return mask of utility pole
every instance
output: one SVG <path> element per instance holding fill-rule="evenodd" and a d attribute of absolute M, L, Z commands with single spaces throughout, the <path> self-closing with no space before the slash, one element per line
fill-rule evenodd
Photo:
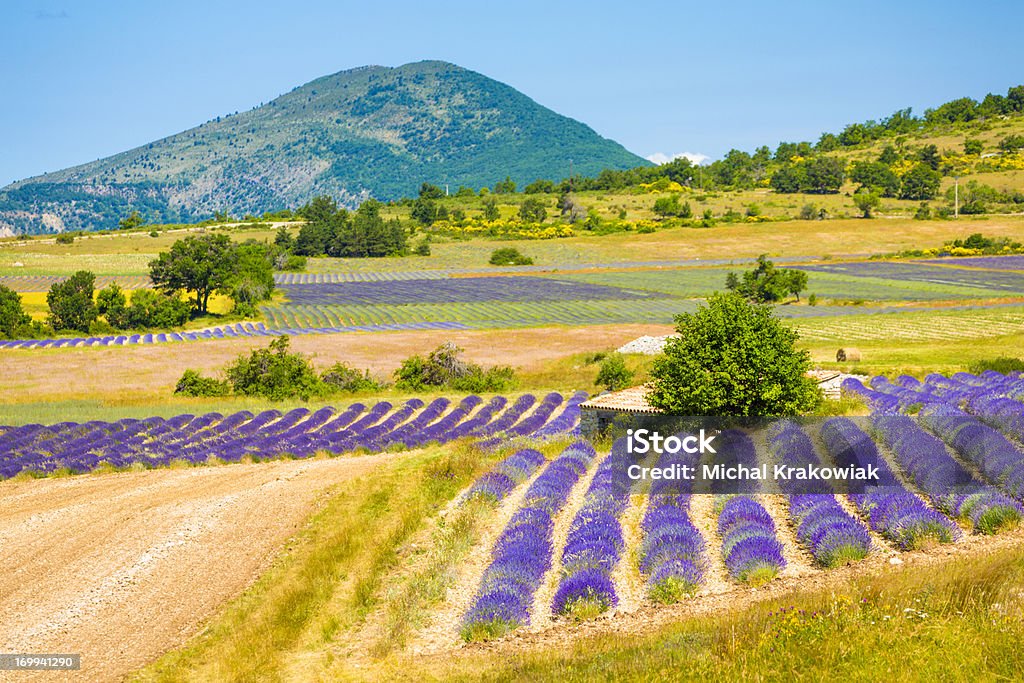
<path fill-rule="evenodd" d="M 958 174 L 955 178 L 955 218 L 959 218 L 959 177 Z"/>

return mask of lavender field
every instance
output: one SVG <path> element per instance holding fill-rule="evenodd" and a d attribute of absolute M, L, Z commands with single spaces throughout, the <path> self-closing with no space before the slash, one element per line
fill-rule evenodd
<path fill-rule="evenodd" d="M 355 403 L 343 410 L 327 407 L 313 411 L 299 407 L 283 413 L 274 409 L 256 414 L 246 411 L 225 416 L 214 412 L 201 415 L 185 414 L 170 418 L 125 419 L 113 422 L 60 423 L 46 426 L 37 424 L 0 427 L 0 480 L 26 472 L 38 477 L 57 472 L 86 473 L 98 468 L 163 467 L 179 462 L 196 465 L 212 462 L 237 462 L 243 459 L 262 460 L 284 457 L 305 458 L 321 453 L 381 452 L 397 448 L 416 448 L 470 438 L 488 444 L 517 437 L 542 439 L 572 433 L 577 427 L 584 391 L 566 397 L 554 391 L 540 399 L 529 393 L 512 400 L 499 395 L 486 401 L 475 395 L 454 403 L 445 397 L 426 402 L 413 398 L 397 406 L 384 401 L 371 406 Z"/>
<path fill-rule="evenodd" d="M 967 268 L 951 267 L 944 265 L 929 265 L 924 262 L 890 261 L 865 261 L 862 262 L 802 265 L 799 269 L 810 272 L 822 272 L 899 281 L 907 281 L 981 288 L 1002 291 L 1014 294 L 1024 294 L 1024 272 L 1017 272 L 1007 269 L 980 270 Z M 967 265 L 964 258 L 940 262 L 951 265 Z"/>
<path fill-rule="evenodd" d="M 632 611 L 645 602 L 666 603 L 695 599 L 748 585 L 757 586 L 781 577 L 804 576 L 859 562 L 879 554 L 900 554 L 1005 532 L 1024 522 L 1024 377 L 987 372 L 982 375 L 929 376 L 923 383 L 905 376 L 895 383 L 876 377 L 869 388 L 851 380 L 845 389 L 863 395 L 876 411 L 872 417 L 773 422 L 763 433 L 732 430 L 720 434 L 719 452 L 706 462 L 756 465 L 769 462 L 791 466 L 877 466 L 879 479 L 857 489 L 791 479 L 716 490 L 713 483 L 661 479 L 646 488 L 626 475 L 627 467 L 637 461 L 619 440 L 604 454 L 581 441 L 547 463 L 529 449 L 514 452 L 481 477 L 463 500 L 479 495 L 502 507 L 519 485 L 531 484 L 495 543 L 458 627 L 464 640 L 484 640 L 552 618 L 588 619 L 603 612 Z M 622 522 L 631 506 L 639 505 L 639 533 L 628 543 Z M 713 501 L 711 520 L 693 512 L 693 502 L 706 495 Z M 701 457 L 665 454 L 656 464 L 697 464 Z M 644 595 L 623 601 L 633 581 L 643 582 Z M 553 545 L 558 525 L 568 525 L 560 543 Z M 585 492 L 579 483 L 588 471 L 594 471 Z M 553 591 L 551 602 L 540 601 L 546 585 Z"/>

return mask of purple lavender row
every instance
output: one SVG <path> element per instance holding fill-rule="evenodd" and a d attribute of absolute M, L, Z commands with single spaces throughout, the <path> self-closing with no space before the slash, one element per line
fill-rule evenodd
<path fill-rule="evenodd" d="M 824 486 L 831 490 L 829 483 L 812 483 L 808 480 L 780 479 L 780 487 L 788 496 L 790 513 L 794 521 L 798 540 L 805 545 L 819 565 L 830 568 L 862 560 L 871 551 L 871 538 L 865 526 L 841 507 L 832 493 L 823 491 Z M 798 468 L 822 464 L 811 440 L 801 427 L 792 421 L 779 421 L 770 427 L 769 446 L 782 465 Z"/>
<path fill-rule="evenodd" d="M 340 453 L 357 450 L 380 451 L 399 445 L 414 447 L 480 435 L 499 435 L 509 430 L 515 436 L 528 436 L 543 426 L 562 397 L 552 393 L 528 418 L 520 419 L 537 400 L 531 396 L 520 397 L 509 409 L 505 397 L 495 397 L 481 408 L 482 398 L 470 395 L 449 412 L 447 399 L 437 399 L 424 408 L 421 400 L 413 399 L 396 409 L 385 401 L 369 409 L 358 403 L 341 412 L 326 407 L 311 413 L 307 408 L 298 408 L 283 414 L 275 409 L 255 415 L 245 410 L 226 417 L 214 412 L 202 416 L 182 415 L 171 418 L 126 419 L 111 423 L 94 421 L 83 424 L 27 425 L 6 429 L 0 436 L 0 478 L 12 477 L 25 470 L 45 474 L 64 469 L 81 474 L 105 465 L 119 468 L 135 465 L 158 468 L 176 461 L 201 464 L 212 461 L 236 462 L 247 458 L 257 460 L 288 455 L 301 458 L 320 452 Z"/>
<path fill-rule="evenodd" d="M 727 429 L 718 434 L 715 444 L 716 452 L 713 457 L 713 464 L 726 467 L 741 466 L 752 468 L 756 467 L 758 463 L 756 450 L 751 440 L 743 431 L 736 429 Z M 722 476 L 710 480 L 710 489 L 712 493 L 721 494 L 744 493 L 753 493 L 758 490 L 759 484 L 758 480 L 745 478 L 737 480 L 728 480 Z"/>
<path fill-rule="evenodd" d="M 603 612 L 617 604 L 618 600 L 611 574 L 620 559 L 624 544 L 619 518 L 628 504 L 632 481 L 626 472 L 633 461 L 625 439 L 618 439 L 613 445 L 609 456 L 601 463 L 587 492 L 583 505 L 571 523 L 561 559 L 561 577 L 552 602 L 552 613 L 560 615 L 572 614 L 578 616 L 591 615 Z"/>
<path fill-rule="evenodd" d="M 494 434 L 504 431 L 504 437 L 510 437 L 531 435 L 536 431 L 543 427 L 554 411 L 562 403 L 563 397 L 559 392 L 550 392 L 543 400 L 530 414 L 518 422 L 505 427 L 503 423 L 499 428 L 489 427 L 481 432 Z M 492 448 L 500 444 L 505 439 L 497 436 L 482 441 L 478 444 L 483 448 Z M 532 400 L 518 415 L 522 415 L 535 400 L 532 396 L 527 395 Z"/>
<path fill-rule="evenodd" d="M 880 377 L 872 381 L 872 389 L 867 389 L 858 383 L 845 386 L 863 396 L 881 413 L 897 414 L 913 407 L 919 408 L 925 425 L 953 448 L 960 456 L 973 463 L 989 481 L 1001 487 L 1019 501 L 1024 501 L 1024 452 L 1009 440 L 999 431 L 960 409 L 956 403 L 971 400 L 971 391 L 961 382 L 940 376 L 929 375 L 924 384 L 910 378 L 900 378 L 896 385 Z M 979 379 L 1001 383 L 1005 377 L 995 372 Z"/>
<path fill-rule="evenodd" d="M 1024 501 L 1024 452 L 1006 438 L 1002 433 L 954 407 L 934 407 L 924 412 L 922 419 L 927 426 L 964 458 L 975 465 L 988 480 L 998 485 L 1019 501 Z"/>
<path fill-rule="evenodd" d="M 540 452 L 534 449 L 527 448 L 517 451 L 503 459 L 493 468 L 478 478 L 470 488 L 463 500 L 481 498 L 496 503 L 502 501 L 513 489 L 531 476 L 547 460 Z"/>
<path fill-rule="evenodd" d="M 580 405 L 588 399 L 588 393 L 584 391 L 577 391 L 568 400 L 559 416 L 549 421 L 546 425 L 534 432 L 533 437 L 541 438 L 568 433 L 577 433 L 581 414 Z"/>
<path fill-rule="evenodd" d="M 704 580 L 707 565 L 705 540 L 690 519 L 689 512 L 692 480 L 684 478 L 655 480 L 651 487 L 648 506 L 640 525 L 644 536 L 639 549 L 639 570 L 647 579 L 647 591 L 653 600 L 663 603 L 677 602 L 697 591 Z M 699 460 L 699 454 L 665 453 L 656 465 L 664 471 L 680 470 L 684 466 L 695 467 Z"/>
<path fill-rule="evenodd" d="M 467 324 L 458 322 L 417 321 L 326 327 L 282 327 L 268 328 L 262 323 L 240 323 L 203 330 L 162 333 L 148 333 L 67 338 L 16 340 L 0 340 L 0 349 L 55 349 L 60 348 L 152 344 L 252 337 L 269 337 L 285 335 L 328 334 L 356 332 L 371 332 L 425 330 L 457 330 L 470 329 Z"/>
<path fill-rule="evenodd" d="M 781 542 L 777 539 L 775 525 L 770 515 L 759 502 L 746 495 L 738 495 L 727 498 L 718 515 L 718 530 L 722 538 L 722 555 L 729 574 L 735 580 L 756 586 L 760 586 L 774 579 L 786 566 Z"/>
<path fill-rule="evenodd" d="M 576 443 L 567 448 L 547 466 L 527 490 L 523 502 L 504 529 L 492 549 L 491 563 L 484 573 L 473 604 L 464 616 L 461 631 L 467 641 L 482 640 L 501 635 L 529 622 L 534 595 L 550 565 L 553 554 L 552 537 L 555 516 L 564 506 L 572 489 L 593 461 L 595 454 L 590 444 Z"/>
<path fill-rule="evenodd" d="M 867 467 L 872 465 L 878 468 L 878 486 L 870 486 L 863 492 L 847 494 L 850 499 L 867 519 L 870 527 L 903 550 L 918 549 L 930 541 L 948 543 L 957 540 L 961 534 L 956 526 L 940 513 L 927 507 L 918 497 L 905 489 L 879 453 L 875 444 L 855 423 L 847 418 L 831 418 L 822 425 L 821 436 L 832 458 L 841 466 Z"/>
<path fill-rule="evenodd" d="M 923 430 L 911 419 L 905 416 L 877 416 L 872 420 L 875 433 L 893 452 L 899 465 L 907 472 L 919 489 L 927 495 L 936 508 L 953 517 L 969 521 L 976 532 L 991 534 L 1016 525 L 1024 515 L 1024 507 L 995 489 L 980 482 L 949 454 L 941 440 Z"/>

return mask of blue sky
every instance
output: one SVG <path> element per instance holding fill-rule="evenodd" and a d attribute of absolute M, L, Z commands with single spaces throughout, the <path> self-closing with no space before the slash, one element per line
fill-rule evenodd
<path fill-rule="evenodd" d="M 508 83 L 549 108 L 582 121 L 640 155 L 690 153 L 719 157 L 731 148 L 748 149 L 785 140 L 811 139 L 852 121 L 883 117 L 907 105 L 918 111 L 964 94 L 978 98 L 1024 82 L 1024 44 L 1017 34 L 1024 18 L 1024 4 L 1010 1 L 863 0 L 857 3 L 809 2 L 531 2 L 220 2 L 216 1 L 136 2 L 4 0 L 0 7 L 0 184 L 103 157 L 197 125 L 215 116 L 250 108 L 319 76 L 365 64 L 397 65 L 423 59 L 445 59 Z"/>

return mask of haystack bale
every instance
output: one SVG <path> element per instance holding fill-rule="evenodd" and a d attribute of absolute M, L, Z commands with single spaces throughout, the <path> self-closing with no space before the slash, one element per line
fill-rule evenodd
<path fill-rule="evenodd" d="M 844 348 L 840 348 L 837 352 L 836 357 L 837 362 L 858 362 L 862 360 L 862 355 L 859 349 L 851 347 Z"/>

